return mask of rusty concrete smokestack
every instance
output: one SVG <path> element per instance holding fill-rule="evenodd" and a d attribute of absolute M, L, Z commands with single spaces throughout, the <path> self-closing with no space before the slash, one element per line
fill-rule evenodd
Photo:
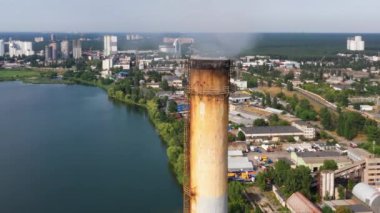
<path fill-rule="evenodd" d="M 188 195 L 188 207 L 185 211 L 195 213 L 223 213 L 227 212 L 227 139 L 228 113 L 228 102 L 229 86 L 230 60 L 225 59 L 197 58 L 190 59 L 189 86 L 188 91 L 189 95 L 190 107 L 188 134 L 188 158 L 185 164 L 185 169 L 187 168 L 189 173 L 188 180 L 184 193 Z"/>

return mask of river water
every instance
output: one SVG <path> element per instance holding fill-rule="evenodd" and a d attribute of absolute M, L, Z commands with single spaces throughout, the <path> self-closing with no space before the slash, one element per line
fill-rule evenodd
<path fill-rule="evenodd" d="M 137 108 L 115 103 L 109 100 L 106 93 L 99 88 L 74 85 L 34 85 L 17 82 L 2 82 L 0 86 L 0 212 L 36 212 L 40 213 L 71 212 L 99 212 L 103 213 L 134 212 L 181 212 L 182 201 L 181 190 L 169 168 L 165 148 L 149 120 L 145 111 Z"/>

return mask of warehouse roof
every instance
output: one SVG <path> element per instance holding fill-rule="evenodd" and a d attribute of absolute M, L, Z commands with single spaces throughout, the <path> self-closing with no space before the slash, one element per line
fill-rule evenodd
<path fill-rule="evenodd" d="M 264 126 L 260 127 L 242 127 L 241 130 L 246 134 L 278 134 L 285 133 L 303 133 L 302 131 L 297 128 L 293 126 Z"/>
<path fill-rule="evenodd" d="M 311 213 L 321 213 L 321 211 L 309 200 L 302 194 L 299 192 L 295 192 L 290 196 L 286 202 L 287 205 L 289 209 L 293 210 L 294 212 Z"/>
<path fill-rule="evenodd" d="M 229 157 L 228 160 L 228 170 L 231 171 L 251 171 L 253 170 L 253 166 L 252 164 L 247 157 Z"/>
<path fill-rule="evenodd" d="M 298 152 L 296 153 L 298 157 L 308 158 L 309 157 L 313 158 L 324 157 L 338 157 L 342 155 L 338 152 L 332 151 L 325 151 L 323 152 Z"/>

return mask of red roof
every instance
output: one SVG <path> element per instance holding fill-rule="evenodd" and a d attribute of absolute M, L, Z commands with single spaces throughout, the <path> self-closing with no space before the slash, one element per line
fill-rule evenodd
<path fill-rule="evenodd" d="M 300 213 L 322 213 L 315 205 L 302 194 L 299 192 L 295 192 L 290 196 L 286 202 L 287 207 L 293 211 L 291 212 Z"/>

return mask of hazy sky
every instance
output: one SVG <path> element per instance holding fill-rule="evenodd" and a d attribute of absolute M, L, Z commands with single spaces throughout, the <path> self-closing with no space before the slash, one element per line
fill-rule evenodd
<path fill-rule="evenodd" d="M 0 31 L 50 31 L 73 32 L 154 32 L 380 32 L 380 0 L 0 0 L 1 9 L 0 16 Z"/>

